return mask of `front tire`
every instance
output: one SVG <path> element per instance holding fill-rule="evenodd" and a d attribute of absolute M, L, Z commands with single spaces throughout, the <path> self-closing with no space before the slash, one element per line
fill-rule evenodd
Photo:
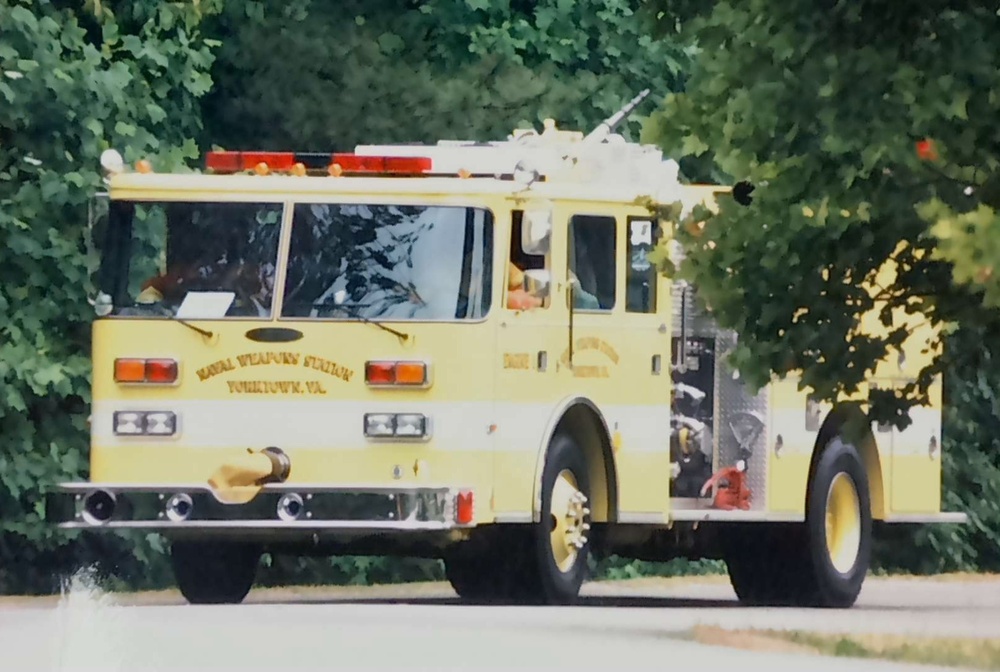
<path fill-rule="evenodd" d="M 236 542 L 209 542 L 184 540 L 171 543 L 171 562 L 176 582 L 181 593 L 190 604 L 237 604 L 243 601 L 253 585 L 262 551 L 258 545 Z"/>
<path fill-rule="evenodd" d="M 546 457 L 542 480 L 540 521 L 532 527 L 533 546 L 535 550 L 529 582 L 547 604 L 566 604 L 574 602 L 587 575 L 590 546 L 590 506 L 591 488 L 586 460 L 575 440 L 567 434 L 557 434 L 551 441 Z"/>
<path fill-rule="evenodd" d="M 520 604 L 568 604 L 576 600 L 588 570 L 590 512 L 588 508 L 591 492 L 586 459 L 575 441 L 569 435 L 557 434 L 552 440 L 546 453 L 541 482 L 541 514 L 538 522 L 526 525 L 496 525 L 477 530 L 473 539 L 445 555 L 446 577 L 462 599 Z"/>

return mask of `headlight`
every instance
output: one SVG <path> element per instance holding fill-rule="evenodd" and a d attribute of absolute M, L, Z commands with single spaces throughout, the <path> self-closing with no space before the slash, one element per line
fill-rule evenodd
<path fill-rule="evenodd" d="M 173 435 L 176 430 L 176 417 L 174 413 L 170 412 L 151 412 L 146 414 L 145 421 L 146 434 L 161 435 Z"/>
<path fill-rule="evenodd" d="M 365 436 L 369 438 L 407 438 L 426 439 L 429 434 L 429 420 L 426 415 L 415 413 L 402 413 L 398 414 L 384 413 L 370 413 L 364 415 L 364 426 Z"/>
<path fill-rule="evenodd" d="M 134 436 L 148 435 L 159 436 L 173 436 L 177 430 L 177 417 L 175 413 L 167 411 L 116 411 L 113 416 L 113 427 L 115 435 Z"/>
<path fill-rule="evenodd" d="M 114 433 L 120 435 L 139 435 L 144 433 L 144 413 L 138 412 L 114 412 Z"/>
<path fill-rule="evenodd" d="M 394 434 L 395 422 L 395 416 L 391 414 L 366 414 L 364 418 L 365 431 L 365 435 L 371 437 L 380 437 L 391 436 Z"/>
<path fill-rule="evenodd" d="M 395 432 L 396 436 L 417 437 L 423 437 L 426 432 L 426 417 L 421 414 L 398 414 L 396 417 L 396 427 Z"/>

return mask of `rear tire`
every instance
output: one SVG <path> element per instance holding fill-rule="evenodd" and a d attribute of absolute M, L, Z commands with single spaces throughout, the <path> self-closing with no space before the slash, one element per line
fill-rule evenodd
<path fill-rule="evenodd" d="M 238 542 L 185 541 L 174 541 L 171 545 L 171 562 L 176 582 L 181 593 L 190 604 L 237 604 L 243 601 L 253 585 L 262 551 L 258 545 Z"/>
<path fill-rule="evenodd" d="M 853 606 L 859 594 L 870 565 L 872 541 L 872 523 L 869 484 L 863 463 L 855 447 L 836 436 L 828 445 L 818 461 L 807 500 L 807 521 L 811 572 L 807 596 L 810 606 L 841 608 Z"/>
<path fill-rule="evenodd" d="M 819 459 L 808 490 L 805 522 L 796 524 L 746 524 L 727 531 L 726 560 L 731 583 L 741 602 L 749 605 L 770 606 L 803 606 L 823 608 L 847 608 L 855 604 L 870 564 L 872 519 L 867 476 L 857 450 L 837 436 L 826 447 Z"/>

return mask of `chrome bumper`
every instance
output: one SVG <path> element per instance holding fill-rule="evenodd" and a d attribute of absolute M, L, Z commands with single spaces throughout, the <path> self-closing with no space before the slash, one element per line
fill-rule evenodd
<path fill-rule="evenodd" d="M 459 524 L 457 506 L 459 493 L 467 490 L 451 487 L 393 488 L 387 487 L 327 487 L 268 484 L 247 504 L 221 503 L 207 486 L 64 483 L 46 495 L 46 521 L 64 529 L 135 529 L 167 532 L 175 530 L 225 530 L 370 531 L 389 530 L 433 531 L 469 528 L 473 523 Z"/>

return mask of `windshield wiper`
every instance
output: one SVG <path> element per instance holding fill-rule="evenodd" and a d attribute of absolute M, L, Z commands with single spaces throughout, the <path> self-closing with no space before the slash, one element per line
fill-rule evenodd
<path fill-rule="evenodd" d="M 215 335 L 211 330 L 205 329 L 192 324 L 183 318 L 177 318 L 171 309 L 163 307 L 164 315 L 170 318 L 171 321 L 177 322 L 207 338 L 211 338 Z"/>
<path fill-rule="evenodd" d="M 354 304 L 333 301 L 335 302 L 314 302 L 311 304 L 313 308 L 319 308 L 328 307 L 344 309 L 350 316 L 363 322 L 375 326 L 392 334 L 404 342 L 409 339 L 409 335 L 403 332 L 399 331 L 377 321 L 372 320 L 362 315 Z"/>
<path fill-rule="evenodd" d="M 172 317 L 172 321 L 175 321 L 199 333 L 207 338 L 211 338 L 215 335 L 211 330 L 204 329 L 192 324 L 185 320 L 180 318 Z"/>
<path fill-rule="evenodd" d="M 167 318 L 171 321 L 177 322 L 207 338 L 213 338 L 214 332 L 197 326 L 188 322 L 186 319 L 176 317 L 173 311 L 158 302 L 155 303 L 134 303 L 132 306 L 123 308 L 119 314 L 125 316 L 136 314 L 139 316 L 147 316 L 151 313 Z"/>

